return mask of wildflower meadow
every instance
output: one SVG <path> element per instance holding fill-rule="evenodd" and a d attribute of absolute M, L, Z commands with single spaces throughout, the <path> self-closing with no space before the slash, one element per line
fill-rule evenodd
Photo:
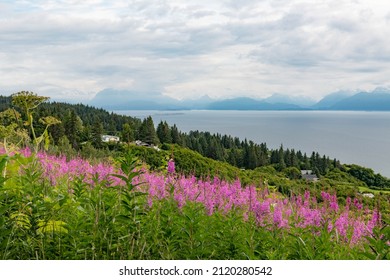
<path fill-rule="evenodd" d="M 0 259 L 7 259 L 323 259 L 389 259 L 389 241 L 390 231 L 387 221 L 376 207 L 365 206 L 358 198 L 348 198 L 341 205 L 336 194 L 323 191 L 319 197 L 312 194 L 308 188 L 304 193 L 285 196 L 266 186 L 243 185 L 238 179 L 230 182 L 215 177 L 198 178 L 193 175 L 184 175 L 176 172 L 175 162 L 170 160 L 165 171 L 151 171 L 129 153 L 116 160 L 95 163 L 79 158 L 68 159 L 63 156 L 56 156 L 43 152 L 33 153 L 28 148 L 12 153 L 1 152 L 0 160 L 1 176 L 0 187 Z"/>

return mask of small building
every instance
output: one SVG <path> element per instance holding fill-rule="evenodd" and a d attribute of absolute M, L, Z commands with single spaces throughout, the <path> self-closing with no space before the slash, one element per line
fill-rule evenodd
<path fill-rule="evenodd" d="M 121 140 L 120 139 L 118 136 L 108 135 L 103 135 L 101 136 L 102 142 L 109 143 L 113 143 L 111 142 L 117 143 Z"/>
<path fill-rule="evenodd" d="M 134 142 L 136 146 L 142 146 L 149 147 L 151 146 L 147 143 L 141 141 L 141 140 L 137 140 Z"/>
<path fill-rule="evenodd" d="M 152 148 L 156 150 L 156 151 L 160 151 L 161 149 L 156 146 L 152 144 L 150 144 L 140 141 L 142 140 L 137 140 L 133 143 L 137 146 L 142 146 Z"/>
<path fill-rule="evenodd" d="M 367 197 L 372 199 L 373 198 L 375 197 L 374 194 L 370 193 L 365 193 L 364 192 L 363 197 Z"/>
<path fill-rule="evenodd" d="M 312 170 L 301 170 L 301 175 L 302 179 L 304 179 L 311 182 L 317 182 L 319 179 L 316 175 Z"/>
<path fill-rule="evenodd" d="M 160 150 L 161 152 L 161 149 L 154 145 L 151 145 L 152 148 L 159 152 Z"/>

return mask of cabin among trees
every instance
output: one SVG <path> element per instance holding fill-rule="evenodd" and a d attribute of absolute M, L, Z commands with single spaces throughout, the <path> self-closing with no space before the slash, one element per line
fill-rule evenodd
<path fill-rule="evenodd" d="M 311 182 L 317 182 L 319 179 L 316 175 L 312 170 L 301 170 L 301 175 L 303 180 L 304 179 Z"/>
<path fill-rule="evenodd" d="M 121 139 L 117 136 L 109 135 L 102 135 L 101 138 L 102 142 L 109 143 L 118 143 L 120 140 Z"/>

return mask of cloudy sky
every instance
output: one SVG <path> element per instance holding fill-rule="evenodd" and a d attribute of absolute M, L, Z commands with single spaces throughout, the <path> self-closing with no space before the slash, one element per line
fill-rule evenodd
<path fill-rule="evenodd" d="M 380 86 L 390 87 L 390 1 L 364 0 L 210 0 L 183 1 L 175 0 L 58 0 L 38 0 L 34 1 L 0 0 L 0 93 L 6 95 L 22 90 L 29 90 L 56 98 L 86 100 L 105 88 L 126 89 L 145 94 L 156 92 L 180 99 L 198 97 L 206 94 L 214 98 L 240 96 L 267 97 L 276 92 L 296 96 L 307 96 L 318 99 L 326 94 L 340 90 L 371 90 Z"/>

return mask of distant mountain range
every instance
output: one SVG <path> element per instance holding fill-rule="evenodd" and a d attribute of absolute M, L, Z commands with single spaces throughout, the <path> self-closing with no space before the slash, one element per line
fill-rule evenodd
<path fill-rule="evenodd" d="M 263 100 L 259 100 L 243 97 L 239 97 L 241 98 L 236 98 L 217 101 L 211 103 L 204 109 L 217 110 L 301 110 L 302 107 L 294 104 L 284 103 L 270 103 Z"/>
<path fill-rule="evenodd" d="M 292 97 L 280 94 L 275 94 L 265 99 L 257 99 L 246 97 L 241 97 L 228 99 L 218 100 L 213 99 L 206 95 L 194 100 L 179 100 L 168 97 L 158 93 L 146 93 L 124 90 L 106 89 L 98 93 L 88 104 L 110 110 L 189 110 L 193 109 L 216 110 L 341 110 L 374 111 L 390 111 L 390 89 L 386 88 L 378 88 L 371 92 L 360 92 L 355 94 L 348 92 L 338 92 L 330 94 L 326 96 L 318 102 L 302 97 Z"/>

